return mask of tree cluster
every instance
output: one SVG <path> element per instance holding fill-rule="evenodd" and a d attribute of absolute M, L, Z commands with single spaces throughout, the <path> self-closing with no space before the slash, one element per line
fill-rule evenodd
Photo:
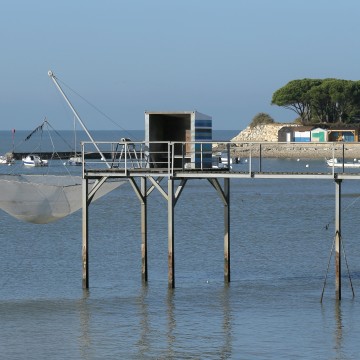
<path fill-rule="evenodd" d="M 275 122 L 274 121 L 272 117 L 268 114 L 261 112 L 254 116 L 250 125 L 251 128 L 255 127 L 259 125 L 271 124 Z"/>
<path fill-rule="evenodd" d="M 303 125 L 318 123 L 349 123 L 358 122 L 360 118 L 360 81 L 356 81 L 333 79 L 303 79 L 290 81 L 288 84 L 274 92 L 271 103 L 294 111 L 299 117 Z"/>

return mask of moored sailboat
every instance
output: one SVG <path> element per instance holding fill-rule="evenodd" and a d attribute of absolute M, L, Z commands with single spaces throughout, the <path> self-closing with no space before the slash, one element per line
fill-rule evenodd
<path fill-rule="evenodd" d="M 5 165 L 11 165 L 15 163 L 15 159 L 14 158 L 13 153 L 7 153 L 4 155 L 0 155 L 0 164 Z"/>
<path fill-rule="evenodd" d="M 77 148 L 76 141 L 76 119 L 74 115 L 74 156 L 71 156 L 68 161 L 67 160 L 68 165 L 75 166 L 81 166 L 82 164 L 82 157 L 77 155 L 76 146 Z"/>
<path fill-rule="evenodd" d="M 336 158 L 332 158 L 330 159 L 326 159 L 326 162 L 329 167 L 335 167 L 356 168 L 360 168 L 360 161 L 355 159 L 351 162 L 345 161 L 340 161 Z"/>

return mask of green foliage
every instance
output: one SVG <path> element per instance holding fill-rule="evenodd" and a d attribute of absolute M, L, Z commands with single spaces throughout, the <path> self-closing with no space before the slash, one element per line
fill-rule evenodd
<path fill-rule="evenodd" d="M 301 125 L 302 124 L 302 120 L 301 117 L 297 117 L 293 122 L 295 124 Z"/>
<path fill-rule="evenodd" d="M 320 123 L 337 123 L 335 122 L 346 123 L 351 122 L 358 118 L 360 114 L 360 81 L 355 81 L 332 79 L 306 79 L 290 81 L 288 84 L 274 92 L 271 104 L 281 106 L 293 110 L 300 118 L 302 124 Z"/>
<path fill-rule="evenodd" d="M 250 124 L 251 129 L 252 128 L 255 127 L 259 125 L 270 124 L 274 123 L 274 121 L 272 117 L 268 114 L 264 113 L 257 113 L 259 114 L 255 115 Z"/>

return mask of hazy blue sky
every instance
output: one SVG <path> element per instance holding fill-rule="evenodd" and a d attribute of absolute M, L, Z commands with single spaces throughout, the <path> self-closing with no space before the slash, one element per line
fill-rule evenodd
<path fill-rule="evenodd" d="M 46 117 L 57 130 L 72 129 L 72 115 L 47 74 L 50 68 L 65 85 L 64 89 L 89 129 L 115 129 L 119 127 L 129 130 L 144 129 L 144 111 L 196 110 L 212 116 L 214 129 L 244 129 L 258 112 L 266 112 L 279 122 L 294 121 L 295 113 L 270 104 L 273 92 L 291 80 L 305 78 L 325 78 L 329 77 L 353 80 L 360 80 L 359 0 L 184 0 L 64 0 L 60 1 L 38 0 L 3 0 L 1 4 L 0 23 L 1 52 L 0 83 L 0 129 L 34 129 Z M 108 116 L 103 116 L 75 94 L 77 93 Z"/>

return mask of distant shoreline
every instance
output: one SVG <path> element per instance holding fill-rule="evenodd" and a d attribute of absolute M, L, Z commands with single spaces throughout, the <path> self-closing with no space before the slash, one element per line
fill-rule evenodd
<path fill-rule="evenodd" d="M 254 127 L 249 126 L 243 130 L 236 136 L 230 140 L 232 144 L 231 151 L 231 156 L 243 158 L 251 156 L 256 157 L 260 157 L 260 143 L 261 145 L 261 157 L 274 158 L 296 158 L 311 159 L 340 158 L 344 157 L 348 159 L 360 159 L 360 142 L 279 142 L 278 139 L 279 130 L 285 126 L 296 126 L 293 124 L 283 124 L 276 123 L 272 124 L 259 125 Z"/>
<path fill-rule="evenodd" d="M 238 145 L 233 144 L 231 148 L 231 156 L 243 158 L 246 157 L 259 157 L 261 152 L 261 157 L 272 158 L 294 158 L 311 159 L 340 158 L 344 157 L 351 159 L 360 159 L 360 143 L 308 143 L 310 144 L 302 143 L 297 144 L 295 143 L 283 143 L 270 142 L 266 143 L 254 143 L 238 143 Z"/>

